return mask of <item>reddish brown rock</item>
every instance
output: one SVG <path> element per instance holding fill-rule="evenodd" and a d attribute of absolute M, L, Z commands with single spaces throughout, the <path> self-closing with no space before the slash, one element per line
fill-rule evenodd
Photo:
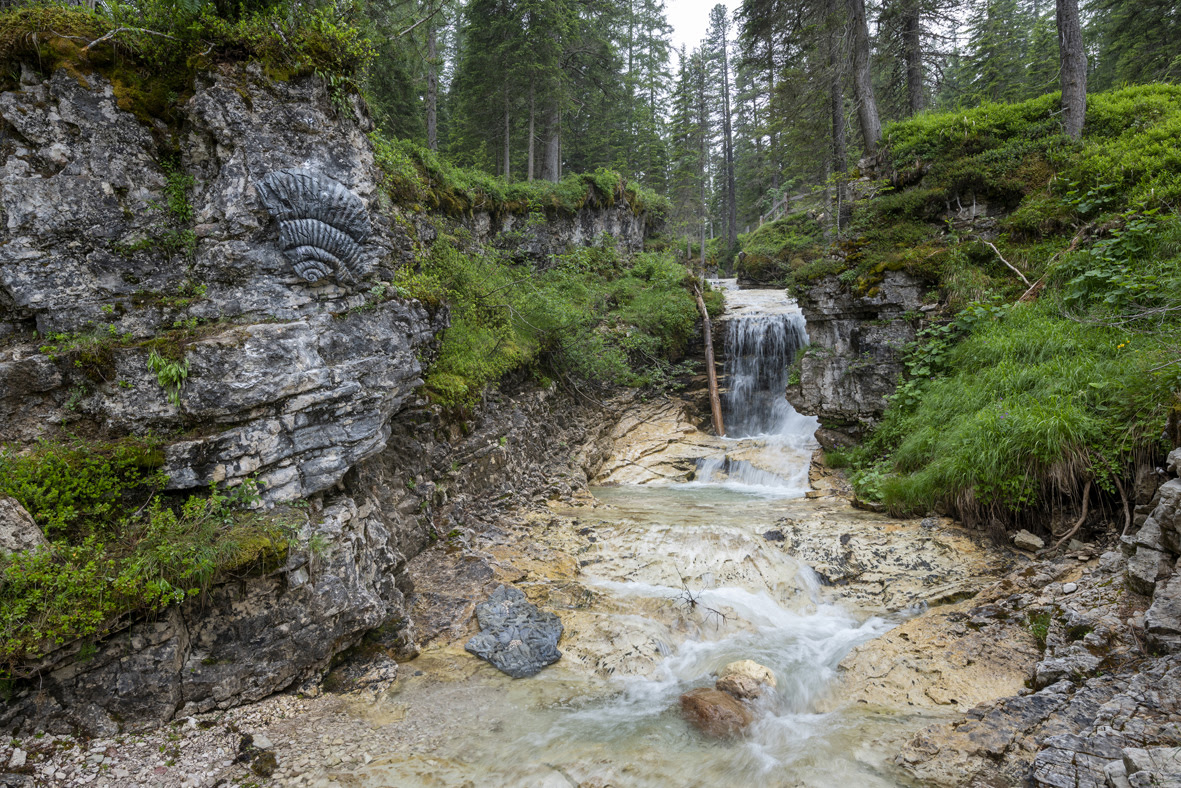
<path fill-rule="evenodd" d="M 698 688 L 682 695 L 680 699 L 683 717 L 707 735 L 716 738 L 728 738 L 740 734 L 753 720 L 753 716 L 749 709 L 729 694 L 713 688 Z"/>

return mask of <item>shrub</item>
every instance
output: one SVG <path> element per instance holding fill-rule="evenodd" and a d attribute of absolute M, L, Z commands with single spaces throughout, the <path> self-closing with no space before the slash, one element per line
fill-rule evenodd
<path fill-rule="evenodd" d="M 158 476 L 142 479 L 134 458 L 145 456 L 131 441 L 109 446 L 75 443 L 67 447 L 43 445 L 37 454 L 3 457 L 5 471 L 13 472 L 27 483 L 8 485 L 4 492 L 20 499 L 49 534 L 59 538 L 49 547 L 18 554 L 0 554 L 0 675 L 21 676 L 21 662 L 40 656 L 53 647 L 79 638 L 100 637 L 122 616 L 152 612 L 206 591 L 215 580 L 240 572 L 272 567 L 284 560 L 293 531 L 287 521 L 244 510 L 257 500 L 257 488 L 251 481 L 227 491 L 211 486 L 207 494 L 174 501 L 156 493 L 165 480 Z"/>
<path fill-rule="evenodd" d="M 497 253 L 465 254 L 444 239 L 436 243 L 418 272 L 402 275 L 398 283 L 409 293 L 442 294 L 451 310 L 452 323 L 443 335 L 440 353 L 426 375 L 426 388 L 435 401 L 448 406 L 470 406 L 485 387 L 513 371 L 528 368 L 581 387 L 597 388 L 615 385 L 645 385 L 666 380 L 683 353 L 696 324 L 697 308 L 688 288 L 693 280 L 685 268 L 665 254 L 645 253 L 628 263 L 611 247 L 577 249 L 555 260 L 552 269 L 541 272 L 503 260 Z"/>

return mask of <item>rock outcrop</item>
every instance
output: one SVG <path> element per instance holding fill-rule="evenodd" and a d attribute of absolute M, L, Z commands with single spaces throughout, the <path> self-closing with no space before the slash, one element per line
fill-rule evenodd
<path fill-rule="evenodd" d="M 1045 788 L 1173 784 L 1178 774 L 1170 758 L 1181 743 L 1180 719 L 1181 587 L 1176 575 L 1179 479 L 1162 484 L 1140 531 L 1122 538 L 1123 552 L 1081 544 L 1063 557 L 1032 562 L 957 605 L 933 609 L 852 652 L 844 661 L 844 700 L 896 704 L 900 697 L 916 707 L 958 706 L 964 716 L 923 730 L 903 747 L 897 762 L 910 779 L 936 786 L 1024 784 Z"/>
<path fill-rule="evenodd" d="M 900 354 L 903 346 L 915 339 L 925 289 L 920 281 L 903 271 L 888 271 L 879 286 L 865 296 L 852 293 L 834 276 L 825 276 L 801 293 L 798 300 L 806 319 L 810 345 L 798 358 L 798 381 L 788 386 L 787 397 L 800 413 L 817 416 L 823 425 L 816 438 L 824 445 L 835 445 L 847 436 L 858 437 L 880 417 L 903 369 Z"/>
<path fill-rule="evenodd" d="M 101 75 L 23 72 L 19 89 L 0 93 L 0 209 L 0 443 L 82 434 L 100 440 L 133 434 L 167 436 L 163 452 L 171 490 L 185 491 L 258 479 L 265 507 L 299 527 L 285 561 L 267 574 L 227 582 L 150 620 L 124 620 L 98 643 L 63 643 L 20 670 L 10 701 L 0 707 L 0 729 L 31 728 L 101 732 L 148 727 L 181 714 L 232 706 L 320 677 L 335 656 L 375 628 L 391 651 L 413 651 L 414 631 L 407 627 L 408 561 L 479 508 L 567 496 L 584 486 L 600 453 L 579 442 L 610 427 L 611 413 L 593 407 L 533 430 L 519 424 L 560 407 L 555 391 L 522 390 L 524 408 L 502 407 L 497 394 L 465 424 L 428 407 L 415 394 L 448 311 L 403 298 L 391 283 L 395 272 L 436 239 L 434 221 L 391 204 L 381 187 L 364 106 L 336 107 L 319 78 L 272 82 L 257 67 L 226 65 L 200 75 L 174 126 L 150 128 L 120 108 L 113 88 Z M 477 239 L 546 256 L 599 236 L 630 250 L 642 243 L 648 219 L 619 204 L 520 232 L 504 218 Z M 302 180 L 277 197 L 259 185 L 294 171 Z M 293 206 L 304 189 L 330 202 L 329 212 Z M 164 362 L 184 371 L 169 384 L 157 368 Z M 4 533 L 20 526 L 19 513 L 4 509 Z M 161 133 L 179 146 L 161 149 Z"/>

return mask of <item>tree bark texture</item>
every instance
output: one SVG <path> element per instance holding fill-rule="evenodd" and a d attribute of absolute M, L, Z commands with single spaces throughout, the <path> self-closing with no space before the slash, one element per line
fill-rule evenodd
<path fill-rule="evenodd" d="M 1064 129 L 1067 135 L 1073 139 L 1081 138 L 1086 112 L 1086 82 L 1087 60 L 1082 38 L 1078 4 L 1078 0 L 1057 0 L 1056 12 L 1060 54 L 1060 72 Z"/>
<path fill-rule="evenodd" d="M 908 0 L 903 11 L 903 42 L 909 114 L 914 115 L 922 112 L 926 104 L 926 97 L 923 81 L 923 70 L 921 24 L 921 12 L 919 0 Z"/>
<path fill-rule="evenodd" d="M 839 30 L 833 29 L 827 33 L 827 43 L 829 72 L 829 99 L 831 119 L 832 143 L 832 162 L 831 175 L 836 178 L 836 204 L 834 208 L 838 232 L 845 227 L 851 217 L 852 206 L 849 197 L 846 176 L 848 168 L 846 128 L 844 109 L 843 82 L 844 72 L 839 43 Z"/>
<path fill-rule="evenodd" d="M 858 114 L 865 150 L 868 155 L 876 155 L 881 135 L 881 125 L 873 90 L 870 62 L 869 37 L 864 0 L 847 0 L 852 36 L 852 49 L 854 94 L 858 105 Z"/>
<path fill-rule="evenodd" d="M 438 151 L 437 118 L 438 84 L 437 33 L 436 26 L 432 23 L 429 29 L 427 45 L 427 73 L 426 120 L 428 148 L 433 151 Z"/>

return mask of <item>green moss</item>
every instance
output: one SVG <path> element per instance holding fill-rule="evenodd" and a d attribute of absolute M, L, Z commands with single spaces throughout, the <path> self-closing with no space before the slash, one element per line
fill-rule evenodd
<path fill-rule="evenodd" d="M 633 213 L 661 215 L 667 211 L 668 201 L 649 189 L 627 182 L 618 173 L 603 169 L 585 175 L 570 175 L 555 183 L 544 181 L 509 183 L 502 178 L 478 170 L 456 167 L 434 153 L 406 140 L 390 140 L 376 132 L 371 135 L 386 192 L 396 204 L 435 210 L 454 216 L 464 216 L 481 210 L 497 216 L 538 214 L 570 216 L 585 207 L 606 208 L 621 203 L 627 205 Z"/>
<path fill-rule="evenodd" d="M 430 297 L 444 297 L 450 309 L 451 324 L 444 334 L 439 354 L 426 373 L 426 388 L 434 401 L 459 408 L 473 403 L 485 387 L 521 369 L 583 389 L 623 385 L 665 384 L 680 371 L 676 365 L 686 350 L 698 316 L 690 273 L 669 256 L 645 252 L 632 261 L 622 259 L 612 246 L 582 248 L 554 260 L 554 268 L 541 272 L 508 261 L 494 252 L 481 255 L 463 254 L 447 241 L 439 241 L 418 272 L 398 280 L 408 293 L 425 293 Z M 716 307 L 716 294 L 709 297 Z"/>
<path fill-rule="evenodd" d="M 760 282 L 783 281 L 790 272 L 797 271 L 818 259 L 825 251 L 824 232 L 822 225 L 808 214 L 801 212 L 765 224 L 750 233 L 739 237 L 740 250 L 745 254 L 740 256 L 737 273 L 741 277 Z"/>
<path fill-rule="evenodd" d="M 258 61 L 270 77 L 287 79 L 315 74 L 340 90 L 348 90 L 352 79 L 366 67 L 373 55 L 373 47 L 355 26 L 342 22 L 330 9 L 295 6 L 290 9 L 274 8 L 228 19 L 217 16 L 211 5 L 195 6 L 192 11 L 173 3 L 151 2 L 134 5 L 118 3 L 104 4 L 95 12 L 79 6 L 37 5 L 0 11 L 0 62 L 3 73 L 18 75 L 22 63 L 48 75 L 61 68 L 79 80 L 98 72 L 111 82 L 118 105 L 154 130 L 158 120 L 176 133 L 182 119 L 179 108 L 190 94 L 196 72 L 226 61 Z M 87 45 L 119 27 L 125 30 L 98 45 Z M 165 35 L 142 33 L 143 28 Z"/>

